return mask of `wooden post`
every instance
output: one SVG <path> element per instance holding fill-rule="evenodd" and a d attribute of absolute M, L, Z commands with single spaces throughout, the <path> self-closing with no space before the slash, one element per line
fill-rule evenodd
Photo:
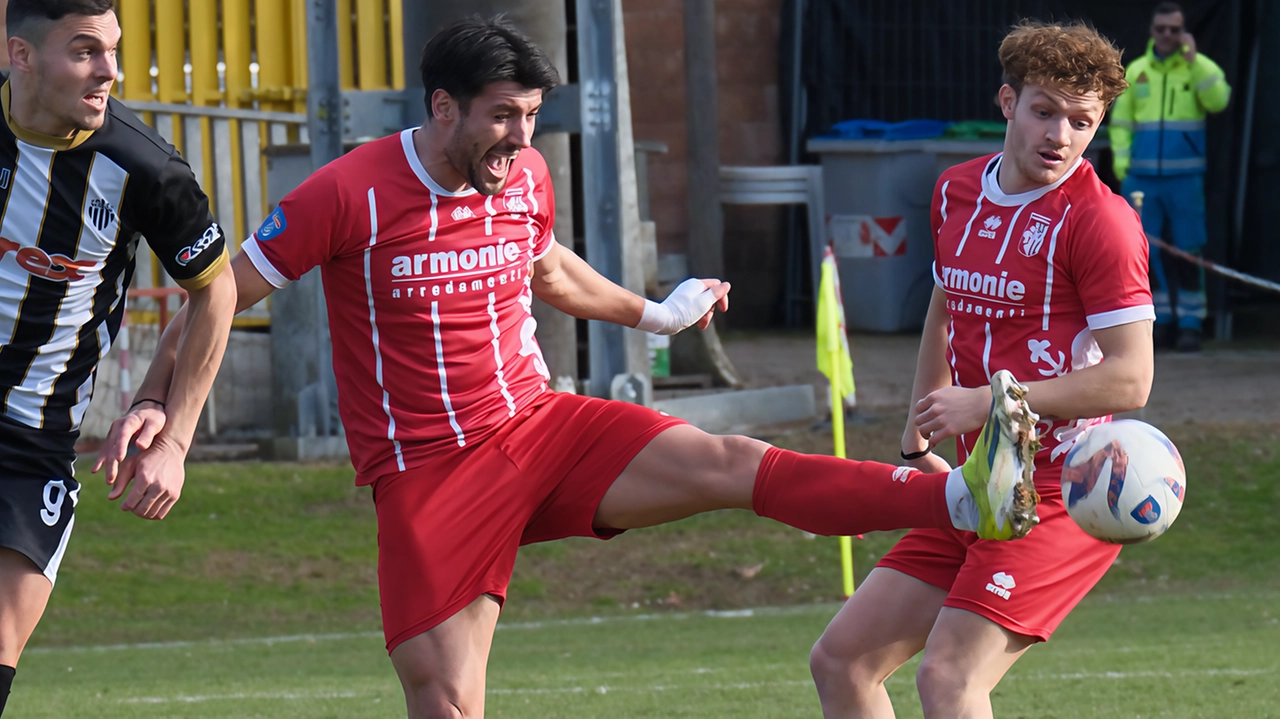
<path fill-rule="evenodd" d="M 720 158 L 719 150 L 715 14 L 715 0 L 685 0 L 685 32 L 688 114 L 687 119 L 689 191 L 689 269 L 692 275 L 705 278 L 724 278 L 723 217 L 718 195 Z"/>

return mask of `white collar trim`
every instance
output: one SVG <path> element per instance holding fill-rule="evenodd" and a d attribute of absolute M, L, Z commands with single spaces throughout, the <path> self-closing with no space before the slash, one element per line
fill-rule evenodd
<path fill-rule="evenodd" d="M 1018 194 L 1007 194 L 999 187 L 998 174 L 1003 152 L 994 157 L 983 172 L 982 181 L 983 194 L 994 204 L 1007 207 L 1014 207 L 1024 205 L 1037 200 L 1058 188 L 1068 180 L 1081 165 L 1084 161 L 1083 156 L 1079 157 L 1069 170 L 1060 178 L 1052 184 Z"/>
<path fill-rule="evenodd" d="M 465 197 L 473 195 L 479 192 L 474 188 L 469 188 L 460 192 L 450 192 L 441 187 L 424 168 L 415 150 L 413 139 L 416 128 L 409 128 L 401 131 L 401 142 L 406 159 L 415 174 L 426 188 L 436 195 L 451 197 Z"/>

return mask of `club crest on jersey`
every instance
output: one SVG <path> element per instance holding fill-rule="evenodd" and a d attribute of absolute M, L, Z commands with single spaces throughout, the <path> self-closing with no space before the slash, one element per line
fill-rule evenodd
<path fill-rule="evenodd" d="M 1002 224 L 1002 218 L 998 215 L 993 215 L 986 218 L 983 224 L 983 229 L 979 230 L 978 235 L 983 238 L 992 239 L 996 238 L 996 231 Z"/>
<path fill-rule="evenodd" d="M 475 218 L 474 212 L 466 205 L 456 208 L 451 214 L 452 219 L 456 221 L 461 221 L 467 219 Z"/>
<path fill-rule="evenodd" d="M 95 198 L 89 203 L 88 212 L 88 218 L 95 228 L 100 232 L 102 231 L 115 220 L 116 214 L 113 207 L 104 198 Z"/>
<path fill-rule="evenodd" d="M 1021 235 L 1019 246 L 1020 253 L 1027 257 L 1035 257 L 1042 247 L 1052 221 L 1049 217 L 1032 212 Z"/>
<path fill-rule="evenodd" d="M 180 251 L 175 258 L 176 262 L 181 266 L 185 267 L 205 250 L 222 237 L 221 233 L 217 225 L 213 224 L 206 230 L 198 241 Z"/>
<path fill-rule="evenodd" d="M 529 213 L 529 207 L 525 201 L 523 188 L 514 188 L 506 191 L 504 195 L 504 203 L 508 212 L 515 213 Z"/>
<path fill-rule="evenodd" d="M 277 206 L 269 216 L 264 221 L 258 230 L 256 234 L 258 241 L 266 242 L 272 239 L 282 233 L 287 227 L 287 222 L 281 207 Z"/>

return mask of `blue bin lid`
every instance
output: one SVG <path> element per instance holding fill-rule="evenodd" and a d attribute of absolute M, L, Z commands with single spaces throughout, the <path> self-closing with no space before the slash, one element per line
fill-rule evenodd
<path fill-rule="evenodd" d="M 832 126 L 831 132 L 823 136 L 845 139 L 860 140 L 864 139 L 893 140 L 912 140 L 936 138 L 941 136 L 952 123 L 945 121 L 926 119 L 918 119 L 894 123 L 865 119 L 855 119 L 840 122 Z"/>

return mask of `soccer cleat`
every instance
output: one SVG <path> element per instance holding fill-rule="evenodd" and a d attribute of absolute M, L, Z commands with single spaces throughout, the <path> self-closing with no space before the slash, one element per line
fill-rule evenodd
<path fill-rule="evenodd" d="M 978 536 L 983 539 L 1007 540 L 1025 537 L 1039 521 L 1036 510 L 1039 499 L 1033 484 L 1034 456 L 1039 447 L 1035 426 L 1039 418 L 1028 407 L 1024 399 L 1027 388 L 1017 382 L 1007 370 L 1000 370 L 991 378 L 992 402 L 986 423 L 975 446 L 961 469 L 965 482 L 979 509 Z"/>

